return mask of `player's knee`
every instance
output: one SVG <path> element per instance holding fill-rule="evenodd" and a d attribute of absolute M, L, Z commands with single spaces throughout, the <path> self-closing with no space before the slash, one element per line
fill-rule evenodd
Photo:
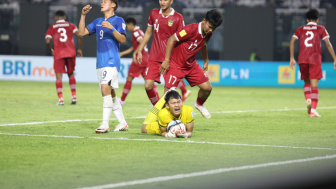
<path fill-rule="evenodd" d="M 153 84 L 149 83 L 145 83 L 145 89 L 147 90 L 151 90 L 153 88 Z"/>

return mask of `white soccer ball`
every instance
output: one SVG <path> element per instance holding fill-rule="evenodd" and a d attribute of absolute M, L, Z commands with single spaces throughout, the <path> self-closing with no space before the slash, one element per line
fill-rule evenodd
<path fill-rule="evenodd" d="M 179 120 L 174 120 L 170 122 L 167 127 L 167 132 L 175 133 L 180 134 L 178 133 L 182 134 L 186 132 L 186 127 L 184 123 Z"/>

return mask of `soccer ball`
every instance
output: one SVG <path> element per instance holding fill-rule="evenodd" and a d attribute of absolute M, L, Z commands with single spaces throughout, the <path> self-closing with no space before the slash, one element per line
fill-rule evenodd
<path fill-rule="evenodd" d="M 175 133 L 178 134 L 182 134 L 186 132 L 186 127 L 183 122 L 182 122 L 179 120 L 174 120 L 170 122 L 167 127 L 167 132 Z"/>

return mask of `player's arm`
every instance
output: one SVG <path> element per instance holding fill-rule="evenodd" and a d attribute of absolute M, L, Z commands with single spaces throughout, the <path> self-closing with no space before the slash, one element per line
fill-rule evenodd
<path fill-rule="evenodd" d="M 194 124 L 194 122 L 187 124 L 186 127 L 186 133 L 180 134 L 175 135 L 180 138 L 191 138 L 193 130 Z"/>
<path fill-rule="evenodd" d="M 336 70 L 336 58 L 335 53 L 333 49 L 332 44 L 330 42 L 329 37 L 328 37 L 323 40 L 325 43 L 328 50 L 334 61 L 333 64 L 334 62 L 334 70 Z"/>
<path fill-rule="evenodd" d="M 207 45 L 203 45 L 205 46 L 201 49 L 201 54 L 204 60 L 203 67 L 203 71 L 207 71 L 208 69 L 209 60 L 208 58 Z"/>
<path fill-rule="evenodd" d="M 82 37 L 80 36 L 78 31 L 76 31 L 75 34 L 77 36 L 78 42 L 77 56 L 80 57 L 82 57 L 83 56 L 82 51 Z"/>
<path fill-rule="evenodd" d="M 291 41 L 290 42 L 290 65 L 291 69 L 292 69 L 294 70 L 296 66 L 296 62 L 294 56 L 294 46 L 297 39 L 296 37 L 292 37 Z"/>
<path fill-rule="evenodd" d="M 147 44 L 151 37 L 153 32 L 153 28 L 149 26 L 148 26 L 144 35 L 144 37 L 142 41 L 139 45 L 137 49 L 134 51 L 133 56 L 133 60 L 138 60 L 133 62 L 137 62 L 141 63 L 142 61 L 142 51 L 144 48 L 146 44 Z"/>
<path fill-rule="evenodd" d="M 51 45 L 51 39 L 52 38 L 48 37 L 46 39 L 46 44 L 52 55 L 53 57 L 54 53 L 54 52 Z"/>
<path fill-rule="evenodd" d="M 79 36 L 85 36 L 89 34 L 89 32 L 85 26 L 85 22 L 86 14 L 93 8 L 89 5 L 86 5 L 82 10 L 82 12 L 80 20 L 78 29 L 79 31 Z"/>
<path fill-rule="evenodd" d="M 120 52 L 120 57 L 121 57 L 128 54 L 132 53 L 134 49 L 135 48 L 131 47 L 130 48 L 124 51 Z"/>
<path fill-rule="evenodd" d="M 161 67 L 159 69 L 160 73 L 163 74 L 167 71 L 168 71 L 170 64 L 170 59 L 171 55 L 175 42 L 179 41 L 178 40 L 175 34 L 171 36 L 170 36 L 167 43 L 165 54 L 165 59 L 161 65 Z"/>

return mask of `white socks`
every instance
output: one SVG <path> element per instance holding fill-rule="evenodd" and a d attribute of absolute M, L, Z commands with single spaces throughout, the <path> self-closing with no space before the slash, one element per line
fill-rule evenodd
<path fill-rule="evenodd" d="M 117 97 L 116 95 L 113 99 L 113 104 L 112 109 L 115 116 L 119 123 L 126 123 L 123 113 L 121 104 L 120 103 L 118 98 Z"/>
<path fill-rule="evenodd" d="M 101 123 L 109 125 L 109 122 L 112 111 L 112 109 L 115 116 L 119 123 L 126 123 L 122 110 L 122 107 L 117 97 L 114 97 L 113 100 L 111 95 L 109 95 L 103 97 L 103 122 Z"/>
<path fill-rule="evenodd" d="M 112 96 L 110 95 L 106 96 L 104 96 L 103 99 L 103 122 L 101 123 L 109 125 L 109 120 L 111 115 L 113 103 L 112 102 Z"/>

